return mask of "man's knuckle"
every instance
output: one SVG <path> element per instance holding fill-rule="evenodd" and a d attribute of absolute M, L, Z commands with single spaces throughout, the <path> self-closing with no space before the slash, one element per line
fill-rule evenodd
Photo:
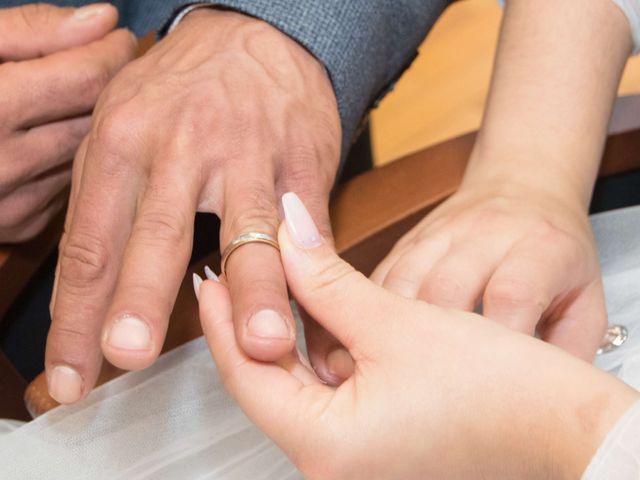
<path fill-rule="evenodd" d="M 295 191 L 299 195 L 307 197 L 321 195 L 327 196 L 333 183 L 333 173 L 332 169 L 324 169 L 318 168 L 320 163 L 318 155 L 308 150 L 303 153 L 295 153 L 291 156 L 292 160 L 288 162 L 282 176 L 281 180 L 287 189 Z"/>
<path fill-rule="evenodd" d="M 80 287 L 97 282 L 102 279 L 108 266 L 110 256 L 109 251 L 104 242 L 99 236 L 86 233 L 72 233 L 68 238 L 60 255 L 60 269 L 61 280 L 67 285 Z"/>
<path fill-rule="evenodd" d="M 252 231 L 259 231 L 270 234 L 276 234 L 279 224 L 278 214 L 276 208 L 271 204 L 264 204 L 262 205 L 256 205 L 247 208 L 238 213 L 235 217 L 231 218 L 229 224 L 229 230 L 234 236 Z"/>
<path fill-rule="evenodd" d="M 189 231 L 188 224 L 186 217 L 178 213 L 174 208 L 170 210 L 156 210 L 148 212 L 141 216 L 134 226 L 134 236 L 148 242 L 174 245 L 182 243 Z"/>
<path fill-rule="evenodd" d="M 97 118 L 93 133 L 92 140 L 95 142 L 108 154 L 107 157 L 120 157 L 121 154 L 130 153 L 132 140 L 135 136 L 136 128 L 136 123 L 133 121 L 136 117 L 134 112 L 126 106 L 116 106 L 106 109 L 108 110 Z"/>
<path fill-rule="evenodd" d="M 53 321 L 51 328 L 51 335 L 57 342 L 65 344 L 72 344 L 76 345 L 82 342 L 86 342 L 95 333 L 89 329 L 89 325 L 83 322 L 76 322 L 72 323 L 59 321 L 56 317 L 54 323 Z"/>

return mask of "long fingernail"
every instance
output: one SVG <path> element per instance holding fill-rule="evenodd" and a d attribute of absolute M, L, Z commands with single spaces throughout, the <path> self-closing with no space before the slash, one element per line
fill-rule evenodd
<path fill-rule="evenodd" d="M 320 246 L 323 242 L 318 230 L 313 220 L 308 211 L 298 196 L 292 192 L 287 192 L 282 197 L 282 203 L 288 230 L 293 239 L 301 248 L 308 249 Z"/>
<path fill-rule="evenodd" d="M 76 402 L 81 398 L 83 386 L 83 382 L 82 378 L 78 372 L 72 368 L 64 365 L 54 367 L 49 377 L 49 394 L 53 399 L 62 404 L 68 404 Z"/>
<path fill-rule="evenodd" d="M 203 283 L 203 279 L 197 274 L 193 272 L 193 286 L 196 297 L 199 302 L 199 296 L 201 284 Z"/>
<path fill-rule="evenodd" d="M 290 339 L 291 335 L 287 324 L 285 320 L 280 314 L 273 310 L 261 310 L 253 315 L 248 322 L 247 329 L 249 334 L 256 337 L 274 339 Z"/>
<path fill-rule="evenodd" d="M 94 4 L 79 8 L 77 8 L 74 12 L 73 18 L 76 20 L 84 21 L 100 15 L 106 12 L 110 4 L 104 3 Z"/>
<path fill-rule="evenodd" d="M 126 315 L 115 322 L 108 333 L 107 338 L 107 343 L 113 348 L 125 350 L 149 350 L 151 347 L 151 336 L 149 327 L 147 323 L 132 315 Z"/>
<path fill-rule="evenodd" d="M 207 279 L 212 280 L 218 282 L 219 280 L 218 276 L 217 276 L 209 266 L 205 266 L 204 269 L 205 275 Z"/>

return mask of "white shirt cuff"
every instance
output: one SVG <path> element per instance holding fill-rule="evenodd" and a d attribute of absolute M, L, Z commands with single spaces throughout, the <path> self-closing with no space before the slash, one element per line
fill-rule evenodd
<path fill-rule="evenodd" d="M 212 8 L 216 6 L 210 3 L 195 3 L 197 4 L 192 4 L 185 7 L 177 13 L 167 29 L 166 32 L 168 34 L 175 29 L 178 25 L 188 14 L 197 9 L 202 8 Z"/>

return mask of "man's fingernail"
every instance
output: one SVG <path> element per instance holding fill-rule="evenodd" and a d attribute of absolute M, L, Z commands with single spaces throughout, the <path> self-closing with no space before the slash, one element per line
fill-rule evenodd
<path fill-rule="evenodd" d="M 282 201 L 287 227 L 290 234 L 294 240 L 301 248 L 307 249 L 320 246 L 323 242 L 318 230 L 308 211 L 298 196 L 292 192 L 287 192 L 282 197 Z"/>
<path fill-rule="evenodd" d="M 217 276 L 209 266 L 205 266 L 204 269 L 205 275 L 207 279 L 212 280 L 218 282 L 219 280 L 218 276 Z"/>
<path fill-rule="evenodd" d="M 272 310 L 263 310 L 256 313 L 249 319 L 248 326 L 248 333 L 253 336 L 262 338 L 277 339 L 290 339 L 290 332 L 287 324 L 284 318 L 278 313 Z"/>
<path fill-rule="evenodd" d="M 112 326 L 107 337 L 107 343 L 113 348 L 125 350 L 149 350 L 151 347 L 151 338 L 149 326 L 143 321 L 131 315 L 127 315 L 116 321 Z"/>
<path fill-rule="evenodd" d="M 346 349 L 339 347 L 329 352 L 326 357 L 327 368 L 330 374 L 342 380 L 345 380 L 353 375 L 355 365 L 352 357 Z"/>
<path fill-rule="evenodd" d="M 199 302 L 199 296 L 201 284 L 203 283 L 203 279 L 197 274 L 193 272 L 193 286 L 196 297 Z"/>
<path fill-rule="evenodd" d="M 62 404 L 68 404 L 76 402 L 81 398 L 83 386 L 83 382 L 82 378 L 78 372 L 72 368 L 64 365 L 59 365 L 53 369 L 49 377 L 49 393 L 53 399 Z"/>
<path fill-rule="evenodd" d="M 105 3 L 101 3 L 99 4 L 94 4 L 79 8 L 75 9 L 73 17 L 74 19 L 83 21 L 103 14 L 109 8 L 109 4 Z"/>

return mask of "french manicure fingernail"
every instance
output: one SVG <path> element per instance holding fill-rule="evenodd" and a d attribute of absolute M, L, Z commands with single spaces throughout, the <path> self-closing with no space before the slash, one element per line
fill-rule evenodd
<path fill-rule="evenodd" d="M 212 280 L 218 282 L 219 280 L 218 276 L 217 276 L 209 266 L 205 266 L 204 269 L 205 275 L 207 279 Z"/>
<path fill-rule="evenodd" d="M 76 370 L 70 367 L 63 365 L 54 367 L 49 377 L 49 393 L 51 397 L 59 403 L 64 404 L 68 404 L 73 403 L 79 400 L 82 394 L 83 382 L 82 378 Z"/>
<path fill-rule="evenodd" d="M 193 272 L 193 286 L 196 297 L 199 302 L 199 296 L 201 284 L 203 283 L 203 279 L 197 274 Z"/>
<path fill-rule="evenodd" d="M 274 339 L 287 339 L 291 338 L 290 332 L 287 324 L 285 320 L 280 314 L 273 310 L 261 310 L 253 315 L 248 322 L 247 328 L 249 334 L 256 337 Z"/>
<path fill-rule="evenodd" d="M 320 246 L 323 242 L 318 230 L 308 211 L 298 196 L 292 192 L 287 192 L 282 197 L 282 203 L 288 230 L 294 240 L 301 248 L 308 249 Z"/>
<path fill-rule="evenodd" d="M 149 350 L 151 347 L 151 336 L 149 327 L 147 323 L 132 315 L 126 315 L 115 322 L 108 333 L 107 342 L 113 348 L 124 350 Z"/>
<path fill-rule="evenodd" d="M 74 19 L 82 21 L 87 20 L 102 14 L 109 8 L 109 4 L 102 3 L 90 5 L 75 9 L 73 17 Z"/>

